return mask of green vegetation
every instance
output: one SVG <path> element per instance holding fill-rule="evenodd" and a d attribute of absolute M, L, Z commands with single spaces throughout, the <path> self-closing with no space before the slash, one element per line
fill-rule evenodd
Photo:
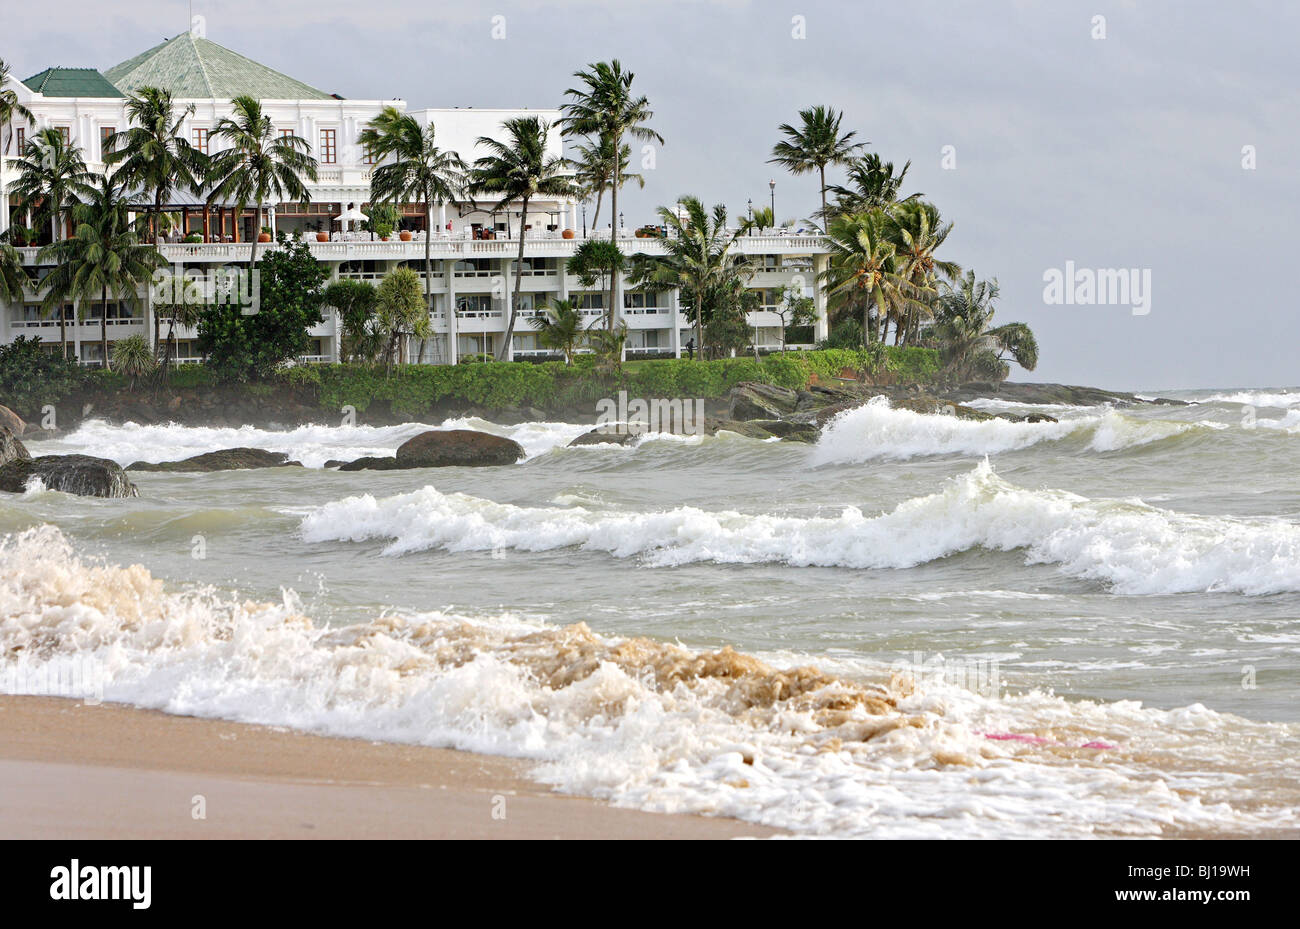
<path fill-rule="evenodd" d="M 266 254 L 260 261 L 260 301 L 256 313 L 248 314 L 239 302 L 219 302 L 204 307 L 198 326 L 198 347 L 220 381 L 246 381 L 268 377 L 287 362 L 309 352 L 308 328 L 323 322 L 325 269 L 313 258 L 305 242 L 288 240 L 281 232 L 277 249 Z"/>

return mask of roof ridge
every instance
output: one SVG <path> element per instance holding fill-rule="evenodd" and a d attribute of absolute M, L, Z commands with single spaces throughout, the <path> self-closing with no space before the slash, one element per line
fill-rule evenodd
<path fill-rule="evenodd" d="M 185 34 L 188 38 L 193 49 L 195 58 L 197 60 L 204 84 L 208 91 L 210 97 L 215 98 L 215 93 L 199 46 L 192 31 L 187 31 Z"/>

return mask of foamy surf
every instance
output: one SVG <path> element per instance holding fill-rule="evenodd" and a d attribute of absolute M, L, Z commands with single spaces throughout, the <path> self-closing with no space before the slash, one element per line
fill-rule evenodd
<path fill-rule="evenodd" d="M 302 533 L 307 542 L 386 540 L 385 554 L 396 555 L 432 549 L 456 552 L 506 549 L 533 552 L 572 548 L 627 558 L 637 556 L 647 565 L 780 563 L 796 567 L 838 567 L 860 569 L 904 569 L 976 549 L 1024 552 L 1026 564 L 1054 564 L 1068 576 L 1101 581 L 1118 594 L 1162 594 L 1215 591 L 1256 595 L 1300 590 L 1300 526 L 1282 519 L 1243 519 L 1183 514 L 1131 500 L 1093 500 L 1061 490 L 1026 490 L 997 477 L 987 460 L 965 475 L 951 480 L 937 493 L 907 500 L 885 515 L 867 515 L 855 507 L 845 507 L 837 516 L 803 517 L 706 510 L 688 506 L 657 512 L 571 507 L 523 507 L 459 493 L 443 494 L 431 486 L 391 497 L 353 496 L 321 506 L 303 518 Z"/>
<path fill-rule="evenodd" d="M 332 629 L 313 624 L 291 592 L 275 603 L 248 602 L 202 589 L 170 590 L 144 568 L 90 563 L 78 557 L 57 529 L 46 526 L 0 542 L 0 689 L 12 693 L 73 659 L 95 668 L 103 699 L 182 714 L 285 726 L 321 734 L 471 749 L 533 759 L 535 777 L 562 790 L 649 810 L 727 815 L 804 834 L 887 837 L 1071 837 L 1232 832 L 1295 822 L 1294 726 L 1253 723 L 1195 705 L 1168 712 L 1122 703 L 1069 702 L 1046 694 L 985 695 L 942 681 L 861 664 L 834 675 L 795 661 L 766 661 L 725 649 L 705 653 L 644 639 L 608 639 L 579 624 L 562 628 L 509 616 L 469 617 L 440 612 L 379 618 Z"/>

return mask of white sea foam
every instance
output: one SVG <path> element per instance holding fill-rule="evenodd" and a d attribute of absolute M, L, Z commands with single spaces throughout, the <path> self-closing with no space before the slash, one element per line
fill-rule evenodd
<path fill-rule="evenodd" d="M 888 513 L 874 516 L 848 506 L 837 516 L 806 518 L 682 507 L 656 512 L 570 507 L 522 507 L 464 494 L 443 494 L 430 485 L 414 492 L 378 499 L 368 494 L 333 501 L 305 517 L 301 531 L 308 542 L 387 540 L 386 555 L 433 549 L 546 551 L 571 547 L 623 557 L 639 556 L 647 565 L 660 566 L 699 562 L 762 563 L 866 569 L 907 568 L 978 548 L 1024 552 L 1027 563 L 1051 563 L 1070 576 L 1100 580 L 1122 595 L 1228 590 L 1251 595 L 1300 590 L 1300 525 L 1277 519 L 1242 519 L 1182 514 L 1130 500 L 1093 500 L 1060 490 L 1026 490 L 999 479 L 986 461 L 936 493 L 907 500 Z"/>
<path fill-rule="evenodd" d="M 478 419 L 450 419 L 439 425 L 408 423 L 392 426 L 351 425 L 347 426 L 307 425 L 284 431 L 245 426 L 237 428 L 184 426 L 177 424 L 145 425 L 130 423 L 116 426 L 100 420 L 87 421 L 69 435 L 40 445 L 40 453 L 83 453 L 111 459 L 125 466 L 137 461 L 155 462 L 170 461 L 225 448 L 252 447 L 284 452 L 307 467 L 321 467 L 328 459 L 351 460 L 359 457 L 392 455 L 400 443 L 431 429 L 469 428 L 504 436 L 519 442 L 530 458 L 567 443 L 591 427 L 573 424 L 532 422 L 507 427 Z"/>
<path fill-rule="evenodd" d="M 726 650 L 706 654 L 642 639 L 621 642 L 593 634 L 583 626 L 558 628 L 506 616 L 470 618 L 440 613 L 378 619 L 333 629 L 314 626 L 291 593 L 276 603 L 250 603 L 200 590 L 170 591 L 144 568 L 90 564 L 77 557 L 57 529 L 46 526 L 0 541 L 0 691 L 34 693 L 27 682 L 59 679 L 46 671 L 74 660 L 99 676 L 89 684 L 105 699 L 182 714 L 285 726 L 323 734 L 462 748 L 518 756 L 539 762 L 534 776 L 561 789 L 650 810 L 729 815 L 806 834 L 889 837 L 1088 837 L 1288 827 L 1296 821 L 1295 726 L 1255 723 L 1192 706 L 1166 712 L 1123 703 L 1070 702 L 1039 692 L 1010 696 L 974 693 L 940 679 L 891 677 L 888 670 L 840 659 L 838 675 L 769 664 Z"/>
<path fill-rule="evenodd" d="M 1196 402 L 1203 403 L 1217 402 L 1222 403 L 1246 405 L 1257 407 L 1286 408 L 1300 406 L 1300 391 L 1288 390 L 1244 390 L 1225 393 L 1217 393 Z"/>

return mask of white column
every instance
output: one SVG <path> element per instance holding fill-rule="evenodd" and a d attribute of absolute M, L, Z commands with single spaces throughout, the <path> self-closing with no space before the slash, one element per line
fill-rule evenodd
<path fill-rule="evenodd" d="M 447 216 L 447 206 L 445 202 L 438 204 L 438 229 L 440 232 L 446 230 Z"/>
<path fill-rule="evenodd" d="M 457 259 L 443 260 L 444 276 L 446 283 L 446 302 L 445 307 L 447 327 L 447 340 L 448 348 L 447 359 L 449 364 L 456 364 L 458 360 L 458 318 L 456 312 L 456 293 L 454 267 Z"/>
<path fill-rule="evenodd" d="M 680 321 L 679 291 L 675 288 L 668 292 L 670 327 L 670 344 L 675 358 L 681 358 Z"/>
<path fill-rule="evenodd" d="M 829 334 L 826 295 L 821 284 L 821 276 L 827 266 L 829 255 L 814 255 L 813 295 L 816 317 L 814 325 L 814 338 L 816 342 L 821 342 L 827 339 Z"/>

